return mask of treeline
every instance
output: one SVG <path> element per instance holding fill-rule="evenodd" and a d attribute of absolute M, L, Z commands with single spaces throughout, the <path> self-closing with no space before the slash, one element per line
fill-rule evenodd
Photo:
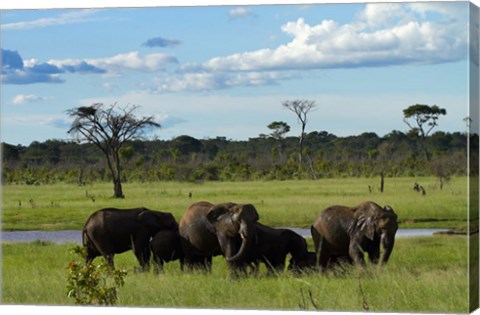
<path fill-rule="evenodd" d="M 451 133 L 437 132 L 428 137 L 425 144 L 432 156 L 428 159 L 424 156 L 417 136 L 398 131 L 394 131 L 382 137 L 374 133 L 364 133 L 358 136 L 338 137 L 325 131 L 319 132 L 314 131 L 305 135 L 303 149 L 304 156 L 303 163 L 299 166 L 298 157 L 298 137 L 279 139 L 266 136 L 251 138 L 247 141 L 235 141 L 220 137 L 212 139 L 198 139 L 188 136 L 180 136 L 171 140 L 133 141 L 126 144 L 121 151 L 123 181 L 210 181 L 279 180 L 307 178 L 378 176 L 382 174 L 387 177 L 432 175 L 447 181 L 452 175 L 467 175 L 467 134 L 458 132 Z M 111 177 L 102 152 L 92 144 L 79 144 L 75 142 L 49 140 L 45 142 L 34 142 L 27 146 L 2 143 L 2 182 L 33 185 L 60 182 L 69 182 L 83 184 L 99 181 L 110 181 Z M 471 147 L 478 148 L 478 134 L 470 140 Z M 478 169 L 470 170 L 478 174 Z"/>

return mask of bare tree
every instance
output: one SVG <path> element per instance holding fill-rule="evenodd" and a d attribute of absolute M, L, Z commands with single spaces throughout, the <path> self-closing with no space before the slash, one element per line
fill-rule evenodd
<path fill-rule="evenodd" d="M 299 169 L 303 162 L 303 145 L 305 132 L 305 128 L 308 120 L 307 115 L 310 111 L 316 107 L 315 101 L 309 100 L 294 100 L 292 101 L 284 101 L 282 104 L 283 107 L 295 113 L 297 117 L 298 121 L 301 126 L 301 133 L 299 137 L 298 155 L 299 159 Z"/>
<path fill-rule="evenodd" d="M 123 107 L 118 107 L 116 103 L 109 106 L 105 106 L 101 103 L 95 103 L 90 106 L 84 107 L 79 107 L 67 110 L 67 114 L 75 119 L 74 120 L 68 133 L 77 138 L 78 142 L 89 142 L 95 144 L 104 154 L 111 173 L 114 186 L 114 198 L 124 198 L 121 181 L 121 167 L 120 150 L 127 141 L 141 138 L 147 128 L 160 127 L 160 124 L 156 123 L 153 116 L 137 118 L 134 113 L 139 107 L 134 105 Z"/>

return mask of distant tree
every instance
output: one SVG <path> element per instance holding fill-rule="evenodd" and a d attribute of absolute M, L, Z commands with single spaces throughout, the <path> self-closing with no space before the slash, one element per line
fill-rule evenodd
<path fill-rule="evenodd" d="M 94 144 L 103 152 L 110 170 L 114 187 L 114 198 L 124 198 L 121 181 L 121 163 L 120 152 L 123 146 L 127 141 L 141 138 L 145 129 L 153 127 L 161 127 L 154 120 L 153 116 L 137 118 L 134 113 L 139 107 L 134 105 L 133 106 L 119 107 L 115 104 L 107 106 L 101 103 L 96 103 L 87 107 L 79 107 L 68 110 L 67 114 L 75 119 L 74 120 L 68 133 L 77 138 L 78 142 L 89 142 Z"/>
<path fill-rule="evenodd" d="M 181 135 L 172 140 L 173 143 L 176 149 L 178 149 L 181 155 L 188 155 L 188 154 L 200 152 L 202 148 L 202 143 L 198 140 L 197 139 L 187 135 Z"/>
<path fill-rule="evenodd" d="M 271 137 L 277 140 L 281 140 L 286 136 L 284 135 L 290 131 L 290 127 L 287 123 L 280 121 L 275 121 L 273 122 L 267 126 L 271 131 L 272 129 Z"/>
<path fill-rule="evenodd" d="M 403 110 L 404 117 L 404 121 L 410 128 L 412 133 L 420 137 L 420 142 L 426 158 L 428 160 L 430 160 L 430 154 L 427 148 L 426 143 L 426 138 L 429 134 L 438 124 L 438 120 L 441 115 L 446 115 L 447 113 L 445 109 L 441 108 L 436 105 L 431 106 L 422 104 L 415 104 L 417 105 L 412 105 L 407 108 Z"/>
<path fill-rule="evenodd" d="M 284 101 L 282 104 L 283 107 L 295 113 L 299 122 L 301 126 L 301 133 L 299 137 L 298 151 L 299 163 L 299 168 L 301 167 L 303 160 L 303 146 L 305 134 L 305 128 L 308 121 L 307 117 L 308 113 L 316 107 L 315 101 L 309 100 L 294 100 L 292 101 Z"/>
<path fill-rule="evenodd" d="M 266 126 L 272 131 L 270 135 L 270 137 L 278 141 L 278 147 L 280 158 L 281 159 L 282 159 L 284 148 L 285 147 L 284 140 L 285 136 L 290 130 L 290 126 L 286 123 L 282 121 L 275 121 Z"/>

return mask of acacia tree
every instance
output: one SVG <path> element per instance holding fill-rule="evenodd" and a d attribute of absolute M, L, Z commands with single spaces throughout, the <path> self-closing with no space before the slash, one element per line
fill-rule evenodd
<path fill-rule="evenodd" d="M 101 103 L 94 103 L 93 105 L 85 107 L 79 107 L 67 110 L 67 114 L 75 119 L 74 120 L 68 133 L 77 138 L 78 142 L 89 142 L 95 144 L 103 153 L 106 159 L 107 165 L 111 173 L 112 179 L 114 186 L 114 198 L 124 198 L 121 181 L 121 167 L 120 150 L 127 141 L 141 138 L 147 128 L 160 127 L 160 124 L 156 123 L 153 116 L 137 118 L 134 113 L 139 107 L 134 105 L 123 107 L 118 107 L 116 103 L 107 107 Z"/>
<path fill-rule="evenodd" d="M 447 113 L 445 109 L 441 108 L 436 105 L 431 106 L 423 104 L 415 104 L 417 105 L 412 105 L 407 108 L 403 110 L 404 117 L 403 121 L 410 127 L 411 131 L 416 135 L 420 137 L 420 142 L 425 155 L 426 160 L 429 161 L 430 159 L 430 154 L 428 151 L 426 144 L 426 138 L 429 134 L 438 124 L 437 122 L 441 114 L 442 115 L 446 115 Z M 414 121 L 410 123 L 409 119 Z"/>
<path fill-rule="evenodd" d="M 266 126 L 273 132 L 269 135 L 279 143 L 279 151 L 280 159 L 282 159 L 284 148 L 285 147 L 284 140 L 285 135 L 290 131 L 290 126 L 286 123 L 282 121 L 275 121 Z"/>
<path fill-rule="evenodd" d="M 301 126 L 301 133 L 299 137 L 298 153 L 299 161 L 299 168 L 301 167 L 303 160 L 303 145 L 305 133 L 305 128 L 308 120 L 307 116 L 310 111 L 316 107 L 315 101 L 309 100 L 295 100 L 291 101 L 284 101 L 282 104 L 283 107 L 295 113 L 297 117 L 298 121 Z"/>

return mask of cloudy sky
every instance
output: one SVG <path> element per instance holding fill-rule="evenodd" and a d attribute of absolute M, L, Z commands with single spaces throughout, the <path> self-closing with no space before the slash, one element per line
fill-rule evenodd
<path fill-rule="evenodd" d="M 464 119 L 468 114 L 469 5 L 465 2 L 449 3 L 418 2 L 414 3 L 365 4 L 273 5 L 79 9 L 22 10 L 7 9 L 1 11 L 1 131 L 2 141 L 13 144 L 23 144 L 50 139 L 69 139 L 67 133 L 70 122 L 64 111 L 71 108 L 97 103 L 140 106 L 138 115 L 154 115 L 162 127 L 152 136 L 167 140 L 180 135 L 189 135 L 200 139 L 220 136 L 240 140 L 268 133 L 267 125 L 274 121 L 285 121 L 293 128 L 289 135 L 296 136 L 300 130 L 294 114 L 281 107 L 282 101 L 300 99 L 314 100 L 317 106 L 315 111 L 310 113 L 306 131 L 327 131 L 340 136 L 374 132 L 381 136 L 393 130 L 407 131 L 408 127 L 402 120 L 402 110 L 410 105 L 418 103 L 440 106 L 447 109 L 447 116 L 441 117 L 437 131 L 466 131 Z"/>

